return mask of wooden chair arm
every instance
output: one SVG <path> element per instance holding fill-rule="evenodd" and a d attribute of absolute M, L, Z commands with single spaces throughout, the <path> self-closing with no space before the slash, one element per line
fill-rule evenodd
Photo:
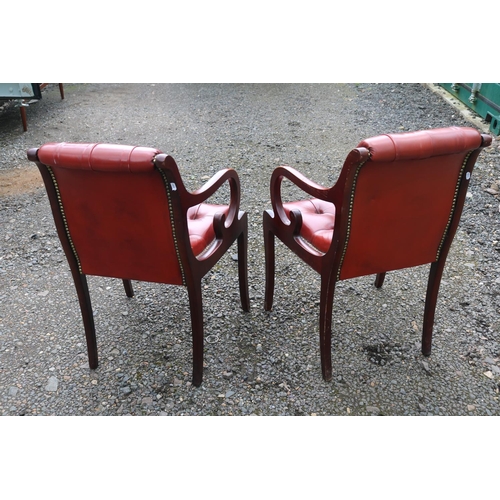
<path fill-rule="evenodd" d="M 238 174 L 234 169 L 228 168 L 219 171 L 200 188 L 192 192 L 188 191 L 185 187 L 174 159 L 169 155 L 162 153 L 155 157 L 155 162 L 156 166 L 164 171 L 172 185 L 174 185 L 177 190 L 183 213 L 186 213 L 189 208 L 204 202 L 218 190 L 225 182 L 229 182 L 230 190 L 229 212 L 223 221 L 225 227 L 230 226 L 238 215 L 240 202 L 240 183 Z M 216 225 L 221 227 L 220 220 Z"/>
<path fill-rule="evenodd" d="M 187 208 L 204 202 L 211 196 L 216 193 L 225 182 L 229 182 L 230 190 L 229 211 L 224 223 L 226 227 L 230 226 L 237 215 L 239 211 L 241 192 L 238 173 L 233 169 L 228 168 L 218 172 L 200 188 L 192 192 L 187 192 Z"/>
<path fill-rule="evenodd" d="M 270 184 L 271 202 L 274 213 L 278 216 L 282 223 L 286 225 L 290 225 L 292 221 L 287 216 L 284 210 L 281 194 L 281 185 L 284 178 L 287 179 L 300 189 L 311 196 L 326 201 L 330 201 L 330 194 L 331 188 L 326 188 L 310 180 L 294 168 L 287 166 L 280 166 L 275 169 L 272 175 Z"/>

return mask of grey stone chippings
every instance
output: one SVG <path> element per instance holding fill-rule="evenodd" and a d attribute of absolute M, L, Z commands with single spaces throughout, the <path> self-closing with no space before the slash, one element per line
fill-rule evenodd
<path fill-rule="evenodd" d="M 424 358 L 419 350 L 428 266 L 389 272 L 382 289 L 375 289 L 372 276 L 343 281 L 337 284 L 333 315 L 333 381 L 326 383 L 321 376 L 319 348 L 319 276 L 277 241 L 275 302 L 272 312 L 264 311 L 264 258 L 261 212 L 270 207 L 269 180 L 275 167 L 289 164 L 320 185 L 334 185 L 346 156 L 362 139 L 380 134 L 449 126 L 471 126 L 460 112 L 423 84 L 65 84 L 65 99 L 61 101 L 56 84 L 48 86 L 41 101 L 27 108 L 28 131 L 23 133 L 18 108 L 2 110 L 0 125 L 0 180 L 18 177 L 37 179 L 38 170 L 26 157 L 27 150 L 47 142 L 102 142 L 155 147 L 175 157 L 188 190 L 197 189 L 221 168 L 234 167 L 241 178 L 241 207 L 249 216 L 248 267 L 252 311 L 244 313 L 239 304 L 236 245 L 202 281 L 205 336 L 204 380 L 200 389 L 192 386 L 191 324 L 187 291 L 181 287 L 134 281 L 135 298 L 127 299 L 120 280 L 88 276 L 94 310 L 100 363 L 96 370 L 89 370 L 83 325 L 72 278 L 56 232 L 46 193 L 39 178 L 31 190 L 0 196 L 0 415 L 381 415 L 500 415 L 500 250 L 499 195 L 492 186 L 500 183 L 500 149 L 498 141 L 482 152 L 473 173 L 462 219 L 445 268 L 437 305 L 431 357 Z M 303 196 L 284 182 L 285 198 Z M 227 186 L 210 201 L 227 202 Z"/>
<path fill-rule="evenodd" d="M 48 382 L 45 388 L 46 391 L 53 392 L 57 391 L 58 387 L 58 383 L 59 383 L 57 378 L 52 376 L 48 380 Z"/>

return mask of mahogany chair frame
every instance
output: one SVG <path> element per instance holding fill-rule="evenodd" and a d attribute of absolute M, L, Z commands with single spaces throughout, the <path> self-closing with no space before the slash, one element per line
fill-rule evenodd
<path fill-rule="evenodd" d="M 247 257 L 248 225 L 246 212 L 240 211 L 240 184 L 237 172 L 233 169 L 225 169 L 218 172 L 199 189 L 192 192 L 188 191 L 184 185 L 175 160 L 169 155 L 158 152 L 152 159 L 159 183 L 164 185 L 171 218 L 177 255 L 182 275 L 182 283 L 163 283 L 172 284 L 181 284 L 187 288 L 189 300 L 192 329 L 193 368 L 192 379 L 193 386 L 200 386 L 203 378 L 203 361 L 204 339 L 201 280 L 237 240 L 239 290 L 242 308 L 246 312 L 250 309 L 248 290 Z M 54 167 L 46 165 L 39 160 L 39 148 L 32 148 L 27 153 L 28 159 L 36 163 L 43 179 L 54 218 L 56 229 L 70 267 L 78 297 L 86 336 L 89 365 L 92 370 L 98 368 L 98 356 L 95 326 L 87 279 L 78 257 L 78 250 L 75 246 L 71 234 L 73 230 L 66 217 Z M 216 193 L 225 183 L 229 183 L 230 193 L 229 209 L 226 215 L 218 213 L 213 218 L 215 240 L 210 247 L 200 255 L 195 256 L 191 248 L 187 218 L 188 209 L 203 203 Z M 134 296 L 132 281 L 128 276 L 121 276 L 126 294 L 130 298 Z"/>
<path fill-rule="evenodd" d="M 341 280 L 366 274 L 362 272 L 347 276 L 342 276 L 344 259 L 349 248 L 352 210 L 356 194 L 356 183 L 361 170 L 372 161 L 370 148 L 359 146 L 349 153 L 345 161 L 337 182 L 331 187 L 324 187 L 310 180 L 292 167 L 284 166 L 276 168 L 271 177 L 270 186 L 272 209 L 263 212 L 263 224 L 265 255 L 265 272 L 266 280 L 264 309 L 268 311 L 272 310 L 275 281 L 275 236 L 321 276 L 319 327 L 321 363 L 323 379 L 327 381 L 332 379 L 331 339 L 333 302 L 336 283 Z M 449 218 L 435 260 L 430 261 L 430 266 L 423 319 L 422 342 L 422 352 L 424 356 L 430 356 L 435 311 L 440 283 L 447 256 L 459 223 L 473 167 L 482 148 L 491 144 L 491 136 L 477 132 L 479 138 L 476 147 L 466 154 L 456 182 L 455 195 L 450 209 Z M 331 244 L 327 252 L 323 252 L 304 242 L 300 234 L 302 223 L 302 214 L 300 210 L 290 209 L 287 214 L 282 198 L 281 187 L 285 178 L 311 197 L 331 203 L 335 206 L 335 221 Z M 375 286 L 379 289 L 383 284 L 386 272 L 394 269 L 379 268 L 376 273 Z M 369 143 L 369 139 L 359 144 Z"/>

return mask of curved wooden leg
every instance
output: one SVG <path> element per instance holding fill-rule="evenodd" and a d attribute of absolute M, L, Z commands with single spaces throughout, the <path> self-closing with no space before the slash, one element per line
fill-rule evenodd
<path fill-rule="evenodd" d="M 378 288 L 382 287 L 382 285 L 383 285 L 386 273 L 384 272 L 376 275 L 375 283 L 375 287 Z"/>
<path fill-rule="evenodd" d="M 86 276 L 77 272 L 73 272 L 73 277 L 79 301 L 85 331 L 89 363 L 90 369 L 96 369 L 98 365 L 97 343 L 96 340 L 95 327 L 91 303 Z"/>
<path fill-rule="evenodd" d="M 328 276 L 322 276 L 321 281 L 320 310 L 320 347 L 322 374 L 325 381 L 330 381 L 332 377 L 331 344 L 331 336 L 332 316 L 334 293 L 336 281 L 332 277 Z"/>
<path fill-rule="evenodd" d="M 264 233 L 265 266 L 265 294 L 264 309 L 267 311 L 271 311 L 273 304 L 273 300 L 275 281 L 275 244 L 274 240 L 275 238 L 274 233 L 270 230 L 268 221 L 269 215 L 264 211 L 263 221 Z"/>
<path fill-rule="evenodd" d="M 248 276 L 247 253 L 248 242 L 247 229 L 247 222 L 245 218 L 245 228 L 238 238 L 237 242 L 238 248 L 238 267 L 239 283 L 240 297 L 243 310 L 248 312 L 250 309 L 250 304 L 248 286 Z"/>
<path fill-rule="evenodd" d="M 64 91 L 63 84 L 61 83 L 57 84 L 59 85 L 60 95 L 61 95 L 61 99 L 64 99 Z"/>
<path fill-rule="evenodd" d="M 192 384 L 197 387 L 201 385 L 203 377 L 203 347 L 204 343 L 202 298 L 201 287 L 201 282 L 196 282 L 198 283 L 188 285 L 188 292 L 189 296 L 192 330 L 193 364 Z"/>
<path fill-rule="evenodd" d="M 422 354 L 428 357 L 431 353 L 431 348 L 435 311 L 439 288 L 444 267 L 444 258 L 441 262 L 435 262 L 431 264 L 428 282 L 425 305 L 423 323 L 422 346 Z"/>
<path fill-rule="evenodd" d="M 131 281 L 132 280 L 122 279 L 124 287 L 127 297 L 132 298 L 134 295 L 134 293 Z"/>

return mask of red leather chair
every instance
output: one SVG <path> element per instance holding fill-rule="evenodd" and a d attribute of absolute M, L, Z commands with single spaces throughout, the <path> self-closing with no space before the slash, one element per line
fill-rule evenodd
<path fill-rule="evenodd" d="M 29 160 L 36 162 L 44 181 L 59 236 L 71 269 L 78 296 L 85 329 L 90 367 L 94 370 L 98 364 L 95 329 L 86 275 L 122 278 L 128 298 L 133 296 L 131 280 L 137 280 L 187 286 L 190 304 L 193 341 L 193 385 L 200 386 L 203 374 L 203 318 L 201 280 L 237 239 L 238 249 L 239 288 L 242 306 L 245 311 L 249 310 L 247 271 L 247 214 L 239 210 L 240 188 L 238 175 L 234 169 L 221 170 L 199 190 L 192 192 L 186 190 L 174 159 L 156 149 L 121 145 L 95 144 L 50 143 L 28 151 Z M 230 201 L 228 205 L 215 205 L 204 202 L 227 182 L 230 188 Z"/>
<path fill-rule="evenodd" d="M 481 148 L 491 144 L 491 137 L 470 128 L 452 127 L 407 133 L 383 135 L 364 140 L 347 156 L 338 180 L 333 187 L 327 188 L 312 182 L 294 169 L 286 166 L 278 167 L 273 173 L 270 184 L 272 209 L 264 212 L 263 218 L 266 264 L 265 310 L 271 310 L 273 302 L 275 263 L 274 236 L 278 238 L 321 276 L 320 309 L 320 345 L 322 372 L 324 380 L 331 380 L 331 320 L 335 286 L 338 281 L 376 273 L 375 287 L 382 286 L 386 272 L 431 263 L 423 322 L 422 353 L 430 356 L 433 324 L 438 291 L 446 258 L 459 222 L 472 170 Z M 309 195 L 311 199 L 282 203 L 281 182 L 286 178 Z"/>

